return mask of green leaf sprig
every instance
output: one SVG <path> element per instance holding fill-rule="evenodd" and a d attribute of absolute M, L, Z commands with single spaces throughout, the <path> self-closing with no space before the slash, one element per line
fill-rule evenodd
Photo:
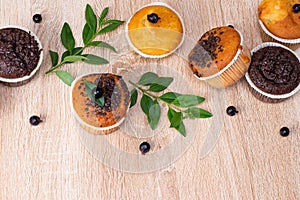
<path fill-rule="evenodd" d="M 84 43 L 83 47 L 75 47 L 75 40 L 71 29 L 68 23 L 66 21 L 62 28 L 60 36 L 62 44 L 67 50 L 61 55 L 61 59 L 59 62 L 59 56 L 57 52 L 49 50 L 49 53 L 51 58 L 52 66 L 45 74 L 49 74 L 55 72 L 58 77 L 65 83 L 70 86 L 73 80 L 71 75 L 67 72 L 62 70 L 56 70 L 65 64 L 81 61 L 89 64 L 100 65 L 109 63 L 107 59 L 91 54 L 83 54 L 84 50 L 89 47 L 95 47 L 106 48 L 116 52 L 116 49 L 108 43 L 101 41 L 97 41 L 95 40 L 97 36 L 110 32 L 114 30 L 124 23 L 124 21 L 117 20 L 113 19 L 106 19 L 108 12 L 109 8 L 107 7 L 104 9 L 99 17 L 96 16 L 91 6 L 88 4 L 86 5 L 85 14 L 86 23 L 84 26 L 82 33 L 83 44 Z"/>
<path fill-rule="evenodd" d="M 170 123 L 170 128 L 174 128 L 184 136 L 186 136 L 186 129 L 183 120 L 186 119 L 207 118 L 212 117 L 211 113 L 196 106 L 202 103 L 205 99 L 202 97 L 189 94 L 181 94 L 173 92 L 168 92 L 161 95 L 154 94 L 156 93 L 162 92 L 169 87 L 169 85 L 173 82 L 173 78 L 169 77 L 160 77 L 156 74 L 152 72 L 147 72 L 141 76 L 140 80 L 136 83 L 129 81 L 130 84 L 134 86 L 134 88 L 131 92 L 131 101 L 130 108 L 136 105 L 138 98 L 138 91 L 142 92 L 142 97 L 140 101 L 140 105 L 142 110 L 147 117 L 150 126 L 153 131 L 156 128 L 160 119 L 161 113 L 161 107 L 159 103 L 160 102 L 167 104 L 168 108 L 168 119 Z"/>
<path fill-rule="evenodd" d="M 97 99 L 94 97 L 93 92 L 93 91 L 98 87 L 91 82 L 87 82 L 89 81 L 84 80 L 85 90 L 89 98 L 95 103 L 102 107 L 104 106 L 105 102 L 104 96 L 101 97 Z"/>

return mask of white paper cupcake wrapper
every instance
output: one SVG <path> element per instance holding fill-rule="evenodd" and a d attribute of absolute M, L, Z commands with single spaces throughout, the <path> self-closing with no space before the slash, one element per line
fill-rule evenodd
<path fill-rule="evenodd" d="M 125 32 L 126 38 L 131 48 L 137 53 L 142 56 L 146 58 L 163 58 L 168 56 L 175 52 L 183 43 L 185 38 L 185 28 L 184 23 L 182 18 L 177 11 L 167 4 L 162 2 L 154 2 L 143 6 L 136 11 L 129 19 L 126 24 L 125 28 Z M 129 36 L 129 32 L 128 27 L 129 23 L 134 15 L 136 13 L 142 9 L 149 6 L 163 6 L 168 8 L 174 12 L 177 15 L 180 20 L 182 27 L 183 30 L 181 42 L 179 43 L 177 47 L 168 53 L 160 55 L 154 55 L 146 54 L 139 50 L 131 41 Z"/>
<path fill-rule="evenodd" d="M 242 49 L 239 49 L 233 59 L 227 66 L 217 73 L 210 76 L 204 77 L 199 77 L 195 75 L 195 77 L 208 83 L 212 86 L 216 88 L 221 88 L 226 87 L 232 85 L 242 78 L 245 74 L 248 69 L 249 66 L 251 61 L 251 57 L 250 52 L 246 45 L 244 43 L 243 37 L 241 33 L 236 29 L 235 29 L 239 34 L 241 38 L 241 42 L 240 44 L 242 47 Z M 244 58 L 250 59 L 247 61 L 249 62 L 245 62 Z"/>
<path fill-rule="evenodd" d="M 248 71 L 245 75 L 245 77 L 250 86 L 250 87 L 263 96 L 268 98 L 277 100 L 281 99 L 283 100 L 288 98 L 292 96 L 297 93 L 300 89 L 300 84 L 292 91 L 291 92 L 286 94 L 276 95 L 264 92 L 254 85 L 254 84 L 250 78 Z M 300 59 L 298 55 L 293 51 L 287 47 L 281 44 L 273 42 L 265 42 L 267 43 L 263 43 L 257 46 L 253 49 L 251 51 L 251 55 L 255 52 L 262 48 L 272 46 L 284 48 L 292 53 L 298 58 L 298 59 L 300 63 Z"/>
<path fill-rule="evenodd" d="M 84 77 L 85 77 L 91 74 L 85 74 L 76 78 L 72 83 L 70 90 L 70 102 L 71 110 L 75 118 L 79 123 L 82 127 L 91 133 L 96 134 L 108 134 L 119 129 L 120 125 L 124 122 L 125 118 L 124 116 L 122 119 L 121 119 L 115 124 L 111 126 L 105 127 L 96 127 L 89 124 L 82 120 L 78 114 L 75 110 L 73 104 L 73 98 L 72 93 L 75 85 L 78 81 Z M 97 74 L 101 75 L 103 73 L 90 73 L 94 75 Z M 126 114 L 129 110 L 129 105 L 126 112 Z"/>
<path fill-rule="evenodd" d="M 0 82 L 6 83 L 7 84 L 11 86 L 18 86 L 28 82 L 36 73 L 39 69 L 43 60 L 43 48 L 41 43 L 38 37 L 31 31 L 26 28 L 18 26 L 10 25 L 9 26 L 5 26 L 0 28 L 0 29 L 11 28 L 16 28 L 25 31 L 34 37 L 35 40 L 37 41 L 39 49 L 41 50 L 40 55 L 40 57 L 38 63 L 36 67 L 30 74 L 31 75 L 20 77 L 22 78 L 6 78 L 0 77 Z"/>

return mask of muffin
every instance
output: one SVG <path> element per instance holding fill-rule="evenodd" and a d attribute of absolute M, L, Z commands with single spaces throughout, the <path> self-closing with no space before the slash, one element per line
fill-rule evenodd
<path fill-rule="evenodd" d="M 42 62 L 43 57 L 42 46 L 37 36 L 30 31 L 20 27 L 10 26 L 0 28 L 0 82 L 10 86 L 18 86 L 26 83 L 32 79 L 35 74 L 38 70 Z"/>
<path fill-rule="evenodd" d="M 71 87 L 71 103 L 72 111 L 76 119 L 80 124 L 83 128 L 92 133 L 97 134 L 107 134 L 117 130 L 121 124 L 124 120 L 130 104 L 130 95 L 127 86 L 122 77 L 113 74 L 105 73 L 107 74 L 95 73 L 81 76 L 74 80 Z M 91 83 L 95 85 L 95 89 L 91 92 L 95 99 L 102 97 L 104 98 L 104 104 L 101 106 L 94 102 L 90 97 L 85 87 L 85 81 Z"/>
<path fill-rule="evenodd" d="M 151 58 L 159 58 L 167 56 L 174 52 L 183 42 L 184 38 L 184 27 L 182 19 L 176 11 L 165 3 L 157 2 L 145 6 L 138 10 L 128 21 L 126 25 L 126 36 L 129 43 L 133 50 L 139 54 L 144 57 Z"/>
<path fill-rule="evenodd" d="M 262 38 L 264 42 L 278 42 L 285 45 L 294 50 L 300 46 L 300 0 L 262 0 L 258 8 L 258 13 L 259 23 L 261 28 Z"/>
<path fill-rule="evenodd" d="M 263 43 L 252 50 L 252 58 L 250 66 L 248 71 L 246 74 L 246 79 L 250 86 L 250 90 L 256 98 L 264 102 L 273 103 L 280 102 L 290 97 L 300 90 L 300 60 L 295 53 L 288 48 L 280 44 L 276 43 Z"/>
<path fill-rule="evenodd" d="M 241 34 L 232 26 L 221 26 L 213 29 L 205 33 L 199 40 L 188 56 L 189 66 L 196 77 L 200 79 L 205 81 L 213 87 L 218 88 L 223 88 L 232 85 L 242 78 L 246 72 L 249 66 L 251 57 L 248 48 L 243 43 L 243 39 Z"/>

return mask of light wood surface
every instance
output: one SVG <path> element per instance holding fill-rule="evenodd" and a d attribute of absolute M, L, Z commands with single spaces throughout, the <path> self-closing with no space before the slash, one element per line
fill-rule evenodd
<path fill-rule="evenodd" d="M 58 37 L 64 21 L 68 21 L 73 30 L 77 43 L 81 42 L 81 31 L 84 24 L 84 10 L 86 3 L 90 3 L 98 14 L 106 6 L 110 7 L 109 17 L 126 20 L 141 6 L 152 1 L 121 1 L 115 0 L 87 1 L 5 0 L 0 0 L 0 26 L 15 25 L 27 27 L 36 33 L 42 42 L 45 52 L 45 58 L 40 71 L 32 81 L 24 86 L 13 88 L 0 85 L 0 199 L 190 199 L 300 199 L 300 134 L 299 93 L 281 104 L 265 104 L 255 99 L 250 93 L 245 79 L 224 91 L 221 99 L 224 103 L 222 123 L 223 127 L 216 145 L 206 157 L 199 156 L 204 135 L 215 118 L 205 121 L 199 120 L 204 129 L 198 130 L 195 139 L 186 152 L 168 167 L 154 172 L 140 174 L 121 172 L 104 165 L 92 156 L 81 142 L 75 120 L 73 119 L 69 105 L 69 88 L 60 81 L 55 75 L 44 75 L 50 64 L 48 49 L 64 51 Z M 257 20 L 257 12 L 258 0 L 235 1 L 231 0 L 201 0 L 177 1 L 165 0 L 181 14 L 185 23 L 187 38 L 197 40 L 206 31 L 216 26 L 232 24 L 242 32 L 246 43 L 250 49 L 261 43 Z M 218 103 L 213 96 L 215 92 L 206 84 L 195 79 L 185 63 L 174 55 L 156 62 L 160 65 L 169 66 L 180 72 L 185 79 L 189 80 L 192 91 L 207 98 L 202 107 L 212 110 Z M 87 69 L 117 72 L 130 69 L 122 69 L 117 65 L 96 67 L 75 64 L 63 67 L 75 75 Z M 138 152 L 138 141 L 131 143 L 131 139 L 127 139 L 109 136 L 116 144 L 121 143 L 125 149 L 134 149 Z M 37 127 L 31 127 L 27 119 L 34 114 L 41 115 L 44 122 Z M 239 111 L 238 115 L 231 117 L 224 115 L 227 105 L 235 105 Z M 288 126 L 292 132 L 289 137 L 284 138 L 279 135 L 279 131 L 282 126 Z M 36 24 L 31 20 L 34 13 L 41 13 L 43 17 L 42 24 Z M 111 36 L 124 33 L 124 25 L 116 31 L 102 38 L 107 41 Z M 149 63 L 154 62 L 135 55 L 131 62 Z"/>

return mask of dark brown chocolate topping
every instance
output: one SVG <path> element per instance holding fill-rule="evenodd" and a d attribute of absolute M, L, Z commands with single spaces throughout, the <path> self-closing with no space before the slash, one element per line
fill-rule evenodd
<path fill-rule="evenodd" d="M 300 81 L 300 64 L 298 58 L 294 54 L 287 50 L 280 47 L 266 47 L 257 51 L 253 54 L 251 64 L 249 70 L 249 75 L 252 81 L 258 88 L 267 93 L 278 95 L 282 94 L 286 94 L 292 91 L 299 85 Z"/>
<path fill-rule="evenodd" d="M 37 66 L 40 56 L 41 51 L 38 46 L 38 44 L 34 37 L 25 31 L 15 28 L 6 28 L 0 30 L 0 76 L 6 78 L 19 78 L 30 74 Z"/>

